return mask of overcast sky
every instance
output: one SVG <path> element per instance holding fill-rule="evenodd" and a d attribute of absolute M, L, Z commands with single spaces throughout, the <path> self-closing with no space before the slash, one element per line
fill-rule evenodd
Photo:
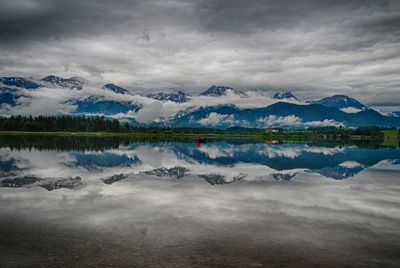
<path fill-rule="evenodd" d="M 357 98 L 369 105 L 380 106 L 400 106 L 400 1 L 337 0 L 327 1 L 268 1 L 216 0 L 190 1 L 168 0 L 130 0 L 114 1 L 70 0 L 66 1 L 36 0 L 0 0 L 0 75 L 14 75 L 40 77 L 51 74 L 67 77 L 80 76 L 100 85 L 110 81 L 134 89 L 182 89 L 192 92 L 199 92 L 213 84 L 222 84 L 244 89 L 256 89 L 270 91 L 290 89 L 303 99 L 317 98 L 335 93 L 344 93 Z"/>

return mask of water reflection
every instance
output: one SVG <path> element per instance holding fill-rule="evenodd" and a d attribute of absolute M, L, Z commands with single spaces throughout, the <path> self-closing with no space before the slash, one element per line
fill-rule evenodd
<path fill-rule="evenodd" d="M 39 144 L 33 139 L 23 141 L 16 139 L 7 146 L 3 139 L 0 151 L 0 248 L 0 263 L 13 267 L 46 265 L 84 267 L 114 266 L 137 267 L 254 267 L 271 266 L 314 267 L 375 266 L 398 267 L 400 260 L 398 253 L 400 246 L 400 150 L 396 148 L 330 144 L 325 146 L 317 144 L 295 144 L 234 141 L 211 141 L 199 145 L 192 141 L 105 141 L 103 148 L 97 139 L 84 139 L 81 143 L 72 139 L 60 146 L 55 140 L 47 144 Z"/>
<path fill-rule="evenodd" d="M 6 147 L 0 148 L 0 164 L 2 181 L 0 185 L 4 187 L 18 187 L 36 184 L 40 186 L 47 185 L 47 189 L 69 188 L 82 187 L 86 178 L 99 179 L 108 184 L 123 180 L 134 174 L 157 178 L 181 179 L 189 175 L 196 175 L 211 185 L 219 185 L 241 181 L 254 181 L 277 180 L 292 181 L 298 173 L 313 173 L 337 180 L 343 180 L 354 176 L 365 169 L 385 161 L 394 165 L 400 160 L 400 150 L 396 148 L 364 148 L 356 146 L 335 146 L 327 147 L 298 143 L 276 144 L 218 141 L 201 144 L 188 142 L 143 142 L 121 143 L 117 146 L 112 142 L 112 147 L 104 150 L 93 150 L 94 144 L 91 139 L 85 139 L 82 144 L 89 144 L 89 150 L 76 150 L 76 142 L 72 139 L 62 143 L 63 150 L 58 150 L 47 149 L 42 145 L 24 148 L 21 143 L 18 149 Z M 70 150 L 65 149 L 66 144 L 72 144 Z M 79 178 L 79 184 L 75 177 L 84 178 L 82 183 Z M 50 143 L 50 148 L 58 142 Z M 48 185 L 54 183 L 53 187 Z"/>

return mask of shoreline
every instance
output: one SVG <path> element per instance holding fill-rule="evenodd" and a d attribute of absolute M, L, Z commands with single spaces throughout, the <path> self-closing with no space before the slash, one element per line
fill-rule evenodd
<path fill-rule="evenodd" d="M 67 132 L 63 131 L 57 132 L 38 132 L 16 131 L 0 131 L 0 136 L 38 136 L 79 137 L 114 137 L 137 138 L 161 138 L 159 139 L 168 138 L 188 139 L 196 142 L 195 133 L 160 133 L 138 132 L 131 132 L 127 133 L 117 132 Z M 209 133 L 203 134 L 202 132 L 202 139 L 236 139 L 259 140 L 263 140 L 263 136 L 258 133 Z"/>

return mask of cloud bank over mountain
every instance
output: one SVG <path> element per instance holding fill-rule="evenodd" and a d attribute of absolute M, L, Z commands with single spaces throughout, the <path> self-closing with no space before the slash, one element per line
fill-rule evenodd
<path fill-rule="evenodd" d="M 349 127 L 370 126 L 400 127 L 400 118 L 394 113 L 388 114 L 379 112 L 355 99 L 345 95 L 335 95 L 326 97 L 319 100 L 304 100 L 297 98 L 292 92 L 277 92 L 270 96 L 262 91 L 245 91 L 222 85 L 213 85 L 200 94 L 189 94 L 182 91 L 149 93 L 139 92 L 108 83 L 101 87 L 90 86 L 89 81 L 82 78 L 65 78 L 54 76 L 48 76 L 45 78 L 36 80 L 32 78 L 14 77 L 0 77 L 0 116 L 23 115 L 55 115 L 64 114 L 82 116 L 104 116 L 118 119 L 136 126 L 183 127 L 210 127 L 224 129 L 232 127 L 262 128 L 273 127 L 283 127 L 293 129 L 326 126 L 345 126 Z"/>

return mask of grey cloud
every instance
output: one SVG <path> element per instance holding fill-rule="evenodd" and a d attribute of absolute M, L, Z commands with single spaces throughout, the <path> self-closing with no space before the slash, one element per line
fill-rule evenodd
<path fill-rule="evenodd" d="M 342 23 L 346 24 L 347 21 L 357 20 L 361 18 L 361 14 L 370 14 L 376 11 L 389 12 L 393 6 L 398 6 L 395 1 L 322 1 L 318 0 L 296 1 L 263 0 L 253 1 L 250 5 L 248 2 L 237 0 L 206 0 L 198 3 L 197 7 L 200 12 L 204 27 L 211 31 L 247 32 L 257 29 L 276 30 L 287 28 L 295 28 L 300 29 L 305 27 L 309 29 L 316 28 L 328 23 Z M 376 21 L 376 25 L 388 24 L 389 20 L 385 16 L 383 21 Z"/>
<path fill-rule="evenodd" d="M 134 89 L 184 89 L 190 92 L 198 92 L 213 84 L 224 84 L 245 89 L 272 91 L 278 89 L 292 89 L 299 97 L 316 98 L 328 95 L 334 92 L 349 94 L 369 104 L 394 103 L 399 92 L 400 18 L 400 3 L 396 1 L 316 1 L 224 1 L 220 0 L 186 1 L 175 0 L 129 1 L 89 1 L 5 0 L 0 5 L 0 70 L 3 75 L 43 76 L 51 73 L 63 76 L 82 76 L 100 84 L 112 81 Z M 382 98 L 375 98 L 384 94 Z"/>
<path fill-rule="evenodd" d="M 162 1 L 132 1 L 124 0 L 116 2 L 103 0 L 97 1 L 90 0 L 86 1 L 73 0 L 69 1 L 29 0 L 24 1 L 20 0 L 16 1 L 6 0 L 0 12 L 0 35 L 3 41 L 17 42 L 18 41 L 23 42 L 28 39 L 39 41 L 45 38 L 50 38 L 54 39 L 80 35 L 88 37 L 100 34 L 105 34 L 111 31 L 131 31 L 137 28 L 141 28 L 145 25 L 157 24 L 161 21 L 165 22 L 168 12 L 171 16 L 175 15 L 176 5 L 172 0 L 169 4 Z"/>
<path fill-rule="evenodd" d="M 115 22 L 123 22 L 125 16 L 120 16 L 112 12 L 107 12 L 107 5 L 101 5 L 101 2 L 95 6 L 93 1 L 55 1 L 38 0 L 34 1 L 25 1 L 31 3 L 31 9 L 21 6 L 20 3 L 24 1 L 6 1 L 1 13 L 1 24 L 0 33 L 3 40 L 13 41 L 18 40 L 23 41 L 27 39 L 34 39 L 38 40 L 49 37 L 56 38 L 61 38 L 66 35 L 87 33 L 91 30 L 103 28 L 111 18 Z M 97 22 L 95 18 L 99 19 Z M 96 34 L 95 30 L 93 33 Z"/>

